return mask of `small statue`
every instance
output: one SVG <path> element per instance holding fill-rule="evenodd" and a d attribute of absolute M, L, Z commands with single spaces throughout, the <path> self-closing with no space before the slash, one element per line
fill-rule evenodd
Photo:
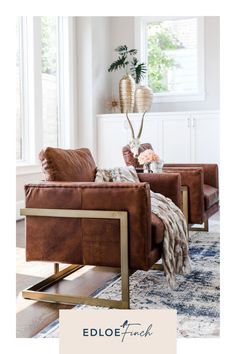
<path fill-rule="evenodd" d="M 131 130 L 132 138 L 130 141 L 129 145 L 134 157 L 136 158 L 137 157 L 139 153 L 139 149 L 141 144 L 140 139 L 142 132 L 144 119 L 146 112 L 144 112 L 142 118 L 140 128 L 137 137 L 135 137 L 135 135 L 133 127 L 130 120 L 128 116 L 128 114 L 126 111 L 126 116 Z"/>

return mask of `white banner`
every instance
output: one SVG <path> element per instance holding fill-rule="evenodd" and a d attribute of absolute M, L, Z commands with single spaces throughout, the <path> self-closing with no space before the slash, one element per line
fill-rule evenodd
<path fill-rule="evenodd" d="M 60 310 L 60 354 L 78 354 L 84 351 L 88 354 L 100 353 L 107 354 L 133 353 L 138 354 L 142 354 L 146 352 L 151 352 L 165 354 L 176 354 L 176 310 L 80 310 Z"/>

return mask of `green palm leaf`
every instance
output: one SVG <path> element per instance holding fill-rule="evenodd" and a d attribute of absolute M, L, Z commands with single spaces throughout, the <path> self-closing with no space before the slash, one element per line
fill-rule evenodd
<path fill-rule="evenodd" d="M 115 51 L 120 53 L 122 55 L 127 55 L 128 49 L 129 48 L 125 45 L 122 45 L 118 46 L 115 50 Z"/>
<path fill-rule="evenodd" d="M 124 67 L 129 63 L 126 61 L 126 57 L 122 56 L 117 59 L 117 60 L 112 63 L 108 69 L 108 72 L 111 72 L 122 68 L 126 68 Z"/>
<path fill-rule="evenodd" d="M 145 75 L 147 71 L 146 65 L 143 63 L 139 63 L 136 57 L 134 57 L 131 62 L 131 69 L 130 67 L 132 77 L 133 77 L 136 83 L 137 85 Z"/>
<path fill-rule="evenodd" d="M 134 79 L 136 83 L 139 83 L 146 73 L 147 71 L 146 65 L 143 63 L 139 63 L 138 59 L 134 56 L 138 53 L 137 49 L 130 49 L 130 51 L 126 45 L 120 45 L 114 50 L 119 53 L 119 55 L 118 59 L 113 62 L 108 69 L 108 73 L 109 72 L 115 71 L 119 69 L 123 69 L 127 67 L 129 70 L 128 69 L 126 73 L 130 73 Z"/>
<path fill-rule="evenodd" d="M 131 55 L 136 55 L 137 53 L 137 49 L 132 49 L 127 52 Z"/>

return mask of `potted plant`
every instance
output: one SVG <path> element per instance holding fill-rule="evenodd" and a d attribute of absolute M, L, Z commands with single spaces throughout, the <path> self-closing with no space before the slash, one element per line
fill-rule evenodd
<path fill-rule="evenodd" d="M 125 70 L 125 74 L 122 78 L 119 83 L 119 91 L 121 111 L 122 113 L 127 112 L 133 112 L 134 106 L 135 84 L 139 83 L 146 73 L 147 69 L 145 64 L 139 62 L 136 56 L 137 52 L 137 49 L 130 49 L 125 45 L 119 45 L 115 50 L 118 54 L 118 58 L 112 63 L 108 69 L 108 72 L 116 71 L 121 69 Z"/>

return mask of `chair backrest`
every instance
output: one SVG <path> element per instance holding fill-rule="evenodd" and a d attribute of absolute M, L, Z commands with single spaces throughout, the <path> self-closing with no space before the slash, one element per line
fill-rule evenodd
<path fill-rule="evenodd" d="M 133 165 L 135 168 L 143 168 L 143 165 L 140 165 L 137 158 L 134 157 L 129 145 L 127 145 L 122 148 L 123 157 L 127 166 Z M 139 150 L 139 154 L 144 151 L 148 149 L 152 149 L 153 151 L 152 145 L 148 143 L 143 143 L 145 144 L 141 144 Z"/>
<path fill-rule="evenodd" d="M 76 150 L 68 149 L 64 149 L 48 147 L 46 149 L 41 151 L 39 155 L 39 159 L 41 160 L 42 166 L 46 181 L 55 181 L 78 182 L 93 182 L 95 179 L 96 170 L 96 166 L 93 158 L 91 153 L 88 148 L 74 149 Z"/>

